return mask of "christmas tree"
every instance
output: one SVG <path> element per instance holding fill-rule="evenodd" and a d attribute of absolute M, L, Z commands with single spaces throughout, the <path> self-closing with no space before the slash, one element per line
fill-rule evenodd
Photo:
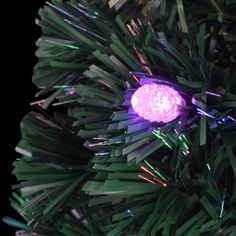
<path fill-rule="evenodd" d="M 22 139 L 15 150 L 23 156 L 14 162 L 14 174 L 19 182 L 13 189 L 11 204 L 23 217 L 22 223 L 7 216 L 3 219 L 7 224 L 20 228 L 17 235 L 66 235 L 70 236 L 85 235 L 103 236 L 136 235 L 236 235 L 236 85 L 235 62 L 236 40 L 235 16 L 236 0 L 202 0 L 198 1 L 170 0 L 112 0 L 108 1 L 96 0 L 73 0 L 69 1 L 53 0 L 39 10 L 40 19 L 35 22 L 42 28 L 42 37 L 37 41 L 39 62 L 35 67 L 33 81 L 39 88 L 36 101 L 31 102 L 40 111 L 27 114 L 21 123 Z M 62 107 L 58 112 L 55 107 Z"/>

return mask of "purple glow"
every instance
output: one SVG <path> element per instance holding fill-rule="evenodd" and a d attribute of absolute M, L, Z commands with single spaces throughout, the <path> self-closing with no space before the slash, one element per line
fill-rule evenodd
<path fill-rule="evenodd" d="M 131 102 L 132 106 L 134 110 L 139 116 L 152 122 L 156 121 L 157 122 L 163 122 L 167 123 L 173 120 L 180 115 L 179 111 L 178 106 L 185 106 L 185 102 L 184 100 L 177 91 L 170 87 L 165 85 L 155 84 L 146 84 L 136 90 L 132 97 Z"/>
<path fill-rule="evenodd" d="M 220 96 L 222 95 L 218 94 L 212 92 L 208 92 L 208 91 L 205 93 L 213 96 L 222 97 Z"/>
<path fill-rule="evenodd" d="M 198 108 L 197 107 L 198 113 L 198 114 L 203 115 L 204 115 L 213 119 L 215 119 L 215 117 L 202 110 Z"/>
<path fill-rule="evenodd" d="M 228 119 L 229 117 L 232 121 L 236 121 L 236 119 L 232 118 L 234 117 L 228 116 Z"/>
<path fill-rule="evenodd" d="M 72 95 L 76 93 L 76 88 L 72 87 L 68 87 L 70 88 L 65 88 L 66 93 L 70 95 Z"/>
<path fill-rule="evenodd" d="M 134 217 L 134 213 L 129 209 L 126 211 L 128 212 L 130 216 Z"/>

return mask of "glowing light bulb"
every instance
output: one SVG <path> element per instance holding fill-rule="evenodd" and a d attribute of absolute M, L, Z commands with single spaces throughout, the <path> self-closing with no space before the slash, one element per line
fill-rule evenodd
<path fill-rule="evenodd" d="M 170 87 L 165 85 L 155 84 L 146 84 L 136 90 L 131 99 L 131 104 L 134 110 L 139 116 L 152 122 L 156 121 L 157 122 L 163 122 L 167 123 L 175 119 L 180 115 L 179 106 L 185 106 L 185 102 L 184 100 L 177 91 Z"/>

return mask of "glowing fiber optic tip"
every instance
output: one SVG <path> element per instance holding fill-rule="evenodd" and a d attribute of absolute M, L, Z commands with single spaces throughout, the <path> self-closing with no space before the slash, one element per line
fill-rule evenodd
<path fill-rule="evenodd" d="M 131 104 L 135 112 L 141 117 L 152 122 L 163 122 L 167 123 L 177 118 L 180 114 L 178 106 L 184 106 L 186 105 L 184 100 L 177 91 L 170 87 L 165 85 L 155 84 L 146 84 L 136 90 L 131 99 Z"/>

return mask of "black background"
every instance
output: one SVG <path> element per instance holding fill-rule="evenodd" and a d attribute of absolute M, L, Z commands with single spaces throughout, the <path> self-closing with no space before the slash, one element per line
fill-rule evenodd
<path fill-rule="evenodd" d="M 30 101 L 34 101 L 34 95 L 37 89 L 31 82 L 33 72 L 33 68 L 37 62 L 37 58 L 34 56 L 36 49 L 35 43 L 41 34 L 41 29 L 35 25 L 35 18 L 38 18 L 38 9 L 44 5 L 45 1 L 33 0 L 29 1 L 6 1 L 8 5 L 3 7 L 1 3 L 1 29 L 0 33 L 1 43 L 1 72 L 1 83 L 0 87 L 1 101 L 1 111 L 0 115 L 1 119 L 1 133 L 0 141 L 1 145 L 0 154 L 1 179 L 0 192 L 0 236 L 10 236 L 15 234 L 16 229 L 6 225 L 2 221 L 2 216 L 9 216 L 21 220 L 21 218 L 10 205 L 9 198 L 11 194 L 10 188 L 12 184 L 16 183 L 16 179 L 11 173 L 13 168 L 11 163 L 16 159 L 17 155 L 14 150 L 21 137 L 20 128 L 20 122 L 26 113 L 34 108 L 29 106 Z"/>

